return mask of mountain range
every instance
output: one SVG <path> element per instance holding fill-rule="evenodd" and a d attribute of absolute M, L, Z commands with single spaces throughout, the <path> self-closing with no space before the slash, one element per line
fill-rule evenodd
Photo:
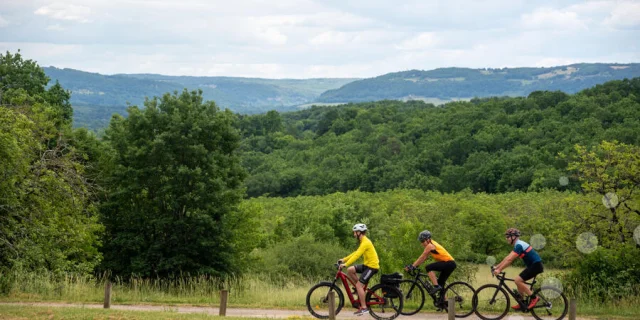
<path fill-rule="evenodd" d="M 160 96 L 168 92 L 201 89 L 206 100 L 214 100 L 220 107 L 229 109 L 237 113 L 252 114 L 275 110 L 282 112 L 297 110 L 313 104 L 333 104 L 385 100 L 422 100 L 436 104 L 459 100 L 468 100 L 475 97 L 504 96 L 525 96 L 534 91 L 545 90 L 573 93 L 607 81 L 640 76 L 640 63 L 624 64 L 583 63 L 547 68 L 501 68 L 497 69 L 441 68 L 427 71 L 413 70 L 391 73 L 372 78 L 263 79 L 258 78 L 174 76 L 151 74 L 127 74 L 105 75 L 77 70 L 48 67 L 43 68 L 54 84 L 56 80 L 66 89 L 72 92 L 71 102 L 74 108 L 74 125 L 95 129 L 106 127 L 113 113 L 125 115 L 128 104 L 142 106 L 145 97 Z"/>

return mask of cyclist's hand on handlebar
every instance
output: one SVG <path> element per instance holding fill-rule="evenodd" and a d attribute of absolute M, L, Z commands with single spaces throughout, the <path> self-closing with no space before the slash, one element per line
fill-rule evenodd
<path fill-rule="evenodd" d="M 405 271 L 411 272 L 416 270 L 417 268 L 411 264 L 410 265 L 406 265 L 404 269 L 405 269 Z"/>
<path fill-rule="evenodd" d="M 501 273 L 501 270 L 498 268 L 492 267 L 492 275 L 497 275 Z"/>

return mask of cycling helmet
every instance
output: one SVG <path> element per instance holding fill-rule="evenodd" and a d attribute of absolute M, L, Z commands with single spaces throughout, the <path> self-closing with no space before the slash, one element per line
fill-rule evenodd
<path fill-rule="evenodd" d="M 425 230 L 419 233 L 418 239 L 421 243 L 422 242 L 426 240 L 430 240 L 432 236 L 430 231 L 426 230 Z"/>
<path fill-rule="evenodd" d="M 365 224 L 359 223 L 360 224 L 355 224 L 352 229 L 355 233 L 355 231 L 359 231 L 362 232 L 367 231 L 367 228 Z"/>
<path fill-rule="evenodd" d="M 505 236 L 511 236 L 520 237 L 521 234 L 519 230 L 515 228 L 510 228 L 505 232 Z"/>

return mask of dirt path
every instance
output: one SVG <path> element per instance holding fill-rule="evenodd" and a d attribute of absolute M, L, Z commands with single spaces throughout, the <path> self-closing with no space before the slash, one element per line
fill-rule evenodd
<path fill-rule="evenodd" d="M 267 309 L 243 308 L 227 308 L 226 316 L 282 319 L 303 317 L 313 319 L 307 310 L 289 310 Z M 118 310 L 141 311 L 166 311 L 182 313 L 203 313 L 213 315 L 219 315 L 219 309 L 216 307 L 208 307 L 156 305 L 112 305 L 111 309 Z M 46 307 L 64 307 L 87 308 L 103 308 L 102 304 L 71 304 L 59 303 L 37 302 L 32 303 L 22 302 L 2 302 L 3 305 L 16 305 Z M 440 320 L 447 320 L 447 314 L 443 313 L 438 314 L 434 313 L 421 313 L 413 316 L 402 316 L 401 319 Z M 359 317 L 353 315 L 351 309 L 345 309 L 336 317 L 339 319 L 357 319 L 361 320 L 374 319 L 371 316 Z M 503 320 L 529 320 L 534 318 L 528 315 L 524 316 L 520 314 L 510 314 Z M 480 319 L 473 315 L 464 319 L 474 320 Z M 586 318 L 578 318 L 582 320 L 586 320 Z"/>

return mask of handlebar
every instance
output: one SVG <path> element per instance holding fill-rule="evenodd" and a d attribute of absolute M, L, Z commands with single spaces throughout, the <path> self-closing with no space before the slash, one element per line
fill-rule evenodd
<path fill-rule="evenodd" d="M 506 274 L 506 272 L 503 272 L 505 271 L 499 273 L 499 275 L 495 275 L 494 272 L 496 268 L 494 267 L 496 266 L 491 266 L 491 273 L 492 277 L 497 277 L 499 279 L 504 278 Z"/>

